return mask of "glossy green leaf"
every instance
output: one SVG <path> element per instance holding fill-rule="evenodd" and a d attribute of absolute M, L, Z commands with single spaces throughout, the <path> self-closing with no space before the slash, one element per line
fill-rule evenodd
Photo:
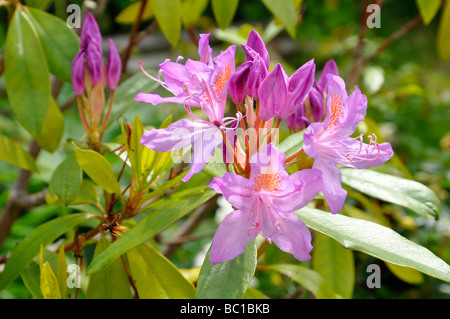
<path fill-rule="evenodd" d="M 196 299 L 239 299 L 243 297 L 255 272 L 257 261 L 257 251 L 254 239 L 246 247 L 244 253 L 231 260 L 226 261 L 213 265 L 210 260 L 210 247 L 203 263 L 198 279 L 196 295 Z"/>
<path fill-rule="evenodd" d="M 76 198 L 81 186 L 82 178 L 82 170 L 78 163 L 76 158 L 74 154 L 73 154 L 66 157 L 64 161 L 55 169 L 51 178 L 49 186 L 49 193 L 53 196 L 57 197 L 63 201 L 64 205 L 68 205 L 70 203 Z"/>
<path fill-rule="evenodd" d="M 44 248 L 45 247 L 57 238 L 73 228 L 90 217 L 90 215 L 85 213 L 77 213 L 63 216 L 56 218 L 37 227 L 26 236 L 15 248 L 12 252 L 3 272 L 0 275 L 0 291 L 5 288 L 20 275 L 21 272 L 39 252 L 41 244 Z"/>
<path fill-rule="evenodd" d="M 310 269 L 303 266 L 291 264 L 278 264 L 276 265 L 264 266 L 264 269 L 269 269 L 274 270 L 286 276 L 294 281 L 300 285 L 307 290 L 313 293 L 317 299 L 338 299 L 342 297 L 335 293 L 330 283 L 323 278 L 320 274 L 315 271 Z"/>
<path fill-rule="evenodd" d="M 162 31 L 166 38 L 173 47 L 177 46 L 181 33 L 181 5 L 180 0 L 149 0 L 150 3 L 154 11 L 156 19 Z"/>
<path fill-rule="evenodd" d="M 441 0 L 416 0 L 416 3 L 423 20 L 424 24 L 427 25 L 431 22 L 437 13 L 441 4 Z"/>
<path fill-rule="evenodd" d="M 37 141 L 40 147 L 44 150 L 48 152 L 52 153 L 58 148 L 64 133 L 64 128 L 65 124 L 63 115 L 53 97 L 51 97 L 46 117 L 43 128 Z"/>
<path fill-rule="evenodd" d="M 450 41 L 448 41 L 450 34 L 450 2 L 446 1 L 444 5 L 444 9 L 443 9 L 439 26 L 437 37 L 437 48 L 438 54 L 441 59 L 445 61 L 450 60 Z"/>
<path fill-rule="evenodd" d="M 57 262 L 56 275 L 62 298 L 65 298 L 65 295 L 67 287 L 67 266 L 65 253 L 64 248 L 64 244 L 62 244 L 59 250 Z"/>
<path fill-rule="evenodd" d="M 50 4 L 52 0 L 26 0 L 25 2 L 28 6 L 40 9 L 44 9 Z"/>
<path fill-rule="evenodd" d="M 375 198 L 388 202 L 396 204 L 409 209 L 419 215 L 426 217 L 432 216 L 438 219 L 440 210 L 440 202 L 437 196 L 432 190 L 420 183 L 410 180 L 395 176 L 377 172 L 369 169 L 359 169 L 341 168 L 343 183 L 360 192 Z"/>
<path fill-rule="evenodd" d="M 48 261 L 44 261 L 44 249 L 42 245 L 41 246 L 39 259 L 40 273 L 40 288 L 43 299 L 61 299 L 61 294 L 59 284 L 55 274 L 52 269 Z"/>
<path fill-rule="evenodd" d="M 36 139 L 38 139 L 46 119 L 48 107 L 50 102 L 50 84 L 49 71 L 44 53 L 38 36 L 32 26 L 32 22 L 26 13 L 21 9 L 16 9 L 10 22 L 7 34 L 5 54 L 5 68 L 4 72 L 6 89 L 11 106 L 20 124 Z"/>
<path fill-rule="evenodd" d="M 355 280 L 355 270 L 353 254 L 351 250 L 344 248 L 335 240 L 318 232 L 315 236 L 314 248 L 312 252 L 313 268 L 316 272 L 322 276 L 326 281 L 330 283 L 334 291 L 345 299 L 352 299 Z"/>
<path fill-rule="evenodd" d="M 131 299 L 133 296 L 131 290 L 130 283 L 122 261 L 119 259 L 115 261 L 108 267 L 90 276 L 86 294 L 86 299 Z M 101 238 L 97 244 L 94 254 L 94 258 L 111 245 L 107 239 Z"/>
<path fill-rule="evenodd" d="M 35 173 L 39 173 L 39 169 L 35 161 L 31 155 L 27 152 L 18 144 L 12 140 L 4 136 L 0 136 L 0 160 L 4 161 L 19 167 L 30 171 Z"/>
<path fill-rule="evenodd" d="M 223 30 L 227 28 L 232 22 L 239 4 L 239 0 L 211 0 L 212 8 L 215 19 L 219 27 Z"/>
<path fill-rule="evenodd" d="M 97 257 L 94 259 L 87 269 L 88 273 L 93 273 L 104 268 L 125 252 L 150 238 L 160 231 L 173 223 L 214 196 L 216 193 L 207 187 L 203 187 L 203 190 L 195 189 L 183 197 L 172 196 L 163 200 L 164 204 L 160 206 L 143 219 L 125 235 L 121 237 Z"/>
<path fill-rule="evenodd" d="M 80 44 L 79 38 L 72 29 L 68 27 L 66 22 L 56 16 L 41 10 L 30 8 L 28 10 L 30 14 L 33 25 L 39 36 L 40 40 L 47 62 L 50 72 L 60 79 L 71 84 L 72 61 L 79 50 Z"/>
<path fill-rule="evenodd" d="M 195 288 L 181 273 L 176 266 L 150 245 L 144 242 L 128 251 L 127 256 L 130 266 L 130 270 L 135 281 L 140 299 L 192 299 L 195 295 Z"/>
<path fill-rule="evenodd" d="M 131 25 L 135 23 L 141 10 L 142 1 L 138 1 L 131 4 L 121 11 L 115 18 L 115 22 L 120 24 L 127 25 Z M 146 21 L 153 18 L 154 14 L 153 9 L 148 1 L 142 14 L 141 21 Z"/>
<path fill-rule="evenodd" d="M 196 23 L 200 18 L 202 14 L 207 7 L 209 2 L 209 0 L 183 0 L 181 4 L 182 8 L 182 21 L 185 28 L 187 28 Z"/>
<path fill-rule="evenodd" d="M 445 281 L 450 282 L 450 266 L 426 248 L 419 245 L 407 239 L 389 228 L 367 221 L 353 218 L 337 214 L 336 215 L 316 209 L 308 208 L 304 208 L 294 213 L 309 227 L 335 239 L 346 248 L 360 251 L 393 264 L 416 269 L 428 275 Z"/>
<path fill-rule="evenodd" d="M 291 37 L 295 38 L 296 34 L 297 20 L 297 12 L 295 8 L 295 4 L 293 0 L 261 0 L 265 5 L 272 13 L 284 26 Z"/>
<path fill-rule="evenodd" d="M 113 169 L 111 165 L 103 156 L 96 152 L 91 150 L 83 150 L 79 148 L 74 144 L 76 158 L 80 166 L 92 180 L 109 193 L 113 193 L 117 195 L 121 195 L 121 191 L 120 186 L 114 173 Z"/>

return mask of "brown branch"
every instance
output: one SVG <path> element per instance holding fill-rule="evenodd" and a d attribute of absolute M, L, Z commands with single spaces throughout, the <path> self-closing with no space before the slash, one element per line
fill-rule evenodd
<path fill-rule="evenodd" d="M 163 255 L 169 259 L 175 252 L 181 246 L 183 241 L 182 239 L 189 235 L 193 233 L 193 232 L 203 220 L 205 218 L 217 207 L 217 197 L 220 195 L 215 195 L 209 200 L 198 208 L 185 222 L 177 231 L 174 236 L 174 239 L 172 240 L 173 244 L 168 245 L 163 252 Z"/>
<path fill-rule="evenodd" d="M 393 33 L 378 47 L 376 51 L 367 57 L 363 59 L 363 64 L 367 63 L 375 58 L 398 39 L 410 30 L 420 22 L 422 21 L 422 18 L 420 14 L 416 16 L 401 27 Z"/>
<path fill-rule="evenodd" d="M 131 50 L 135 43 L 135 37 L 136 39 L 138 29 L 141 22 L 144 11 L 147 4 L 147 0 L 142 0 L 139 13 L 137 18 L 134 24 L 133 25 L 130 35 L 129 43 L 127 47 L 126 48 L 125 53 L 123 59 L 122 68 L 122 72 L 125 73 L 127 64 L 131 53 Z"/>

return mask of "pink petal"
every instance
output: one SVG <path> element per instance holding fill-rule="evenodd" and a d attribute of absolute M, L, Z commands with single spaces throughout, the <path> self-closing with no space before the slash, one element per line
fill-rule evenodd
<path fill-rule="evenodd" d="M 296 215 L 290 213 L 288 214 L 284 214 L 284 217 L 279 225 L 279 230 L 270 238 L 280 249 L 293 255 L 297 260 L 304 261 L 311 259 L 310 253 L 313 248 L 311 242 L 312 238 L 309 230 L 307 227 Z"/>
<path fill-rule="evenodd" d="M 220 178 L 215 177 L 209 185 L 212 188 L 218 193 L 223 194 L 226 200 L 233 206 L 239 209 L 248 209 L 250 204 L 249 180 L 239 175 L 227 172 Z"/>
<path fill-rule="evenodd" d="M 229 214 L 228 214 L 219 226 L 214 236 L 210 255 L 210 259 L 213 264 L 216 264 L 224 261 L 233 259 L 244 252 L 244 250 L 248 243 L 255 238 L 254 232 L 250 231 L 253 223 L 253 219 L 249 218 L 249 213 L 246 211 L 237 210 Z"/>

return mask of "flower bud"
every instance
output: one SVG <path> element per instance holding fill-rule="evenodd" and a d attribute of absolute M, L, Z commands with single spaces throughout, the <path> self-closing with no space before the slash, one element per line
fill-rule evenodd
<path fill-rule="evenodd" d="M 72 80 L 72 84 L 74 88 L 76 95 L 82 95 L 84 91 L 85 85 L 84 78 L 85 66 L 84 62 L 85 56 L 85 52 L 83 51 L 79 51 L 81 52 L 78 52 L 74 59 L 72 63 L 72 74 L 71 76 Z"/>
<path fill-rule="evenodd" d="M 122 67 L 120 56 L 112 39 L 109 39 L 109 51 L 106 68 L 106 84 L 110 90 L 115 90 L 120 79 Z"/>

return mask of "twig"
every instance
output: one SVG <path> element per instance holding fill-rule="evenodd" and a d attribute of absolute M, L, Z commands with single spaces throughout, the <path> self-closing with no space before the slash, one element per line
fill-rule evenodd
<path fill-rule="evenodd" d="M 120 257 L 126 273 L 129 281 L 135 293 L 135 299 L 140 299 L 138 291 L 133 278 L 126 261 L 124 255 L 121 255 Z"/>
<path fill-rule="evenodd" d="M 218 206 L 216 200 L 219 195 L 217 194 L 210 199 L 196 210 L 177 231 L 174 236 L 173 243 L 166 247 L 163 253 L 165 257 L 170 258 L 181 245 L 183 241 L 176 243 L 186 236 L 191 234 L 203 220 L 205 218 Z"/>
<path fill-rule="evenodd" d="M 394 43 L 394 42 L 411 29 L 415 26 L 421 21 L 422 21 L 422 16 L 419 14 L 416 16 L 401 27 L 393 33 L 378 47 L 376 51 L 367 57 L 363 59 L 363 64 L 367 63 L 372 60 L 376 57 L 388 47 Z"/>
<path fill-rule="evenodd" d="M 137 18 L 134 24 L 133 25 L 130 35 L 129 43 L 125 51 L 125 53 L 123 59 L 123 63 L 122 72 L 125 73 L 127 64 L 129 59 L 132 47 L 134 46 L 135 40 L 139 26 L 141 22 L 144 11 L 147 4 L 147 0 L 142 0 L 139 13 Z"/>

